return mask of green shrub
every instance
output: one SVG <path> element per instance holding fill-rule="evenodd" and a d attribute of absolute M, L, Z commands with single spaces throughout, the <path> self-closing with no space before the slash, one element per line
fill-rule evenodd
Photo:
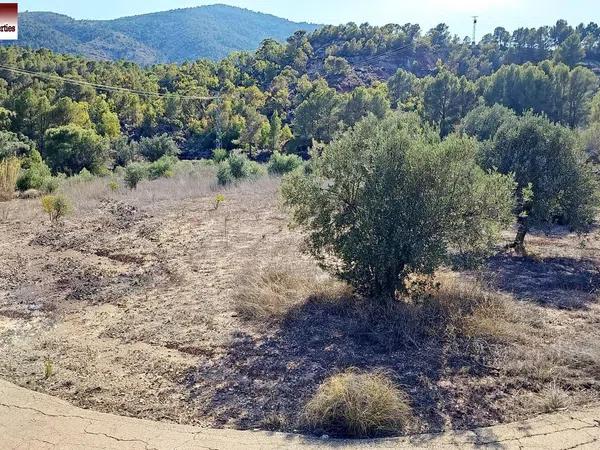
<path fill-rule="evenodd" d="M 236 179 L 242 179 L 248 177 L 248 165 L 249 161 L 248 158 L 242 155 L 232 154 L 227 161 L 229 165 L 232 176 Z"/>
<path fill-rule="evenodd" d="M 66 198 L 62 196 L 58 195 L 45 195 L 41 200 L 42 208 L 49 216 L 51 223 L 56 223 L 69 212 L 70 206 Z"/>
<path fill-rule="evenodd" d="M 282 175 L 291 172 L 302 165 L 302 159 L 297 155 L 285 155 L 278 152 L 274 152 L 269 161 L 267 167 L 268 173 L 272 175 Z"/>
<path fill-rule="evenodd" d="M 42 192 L 50 194 L 55 192 L 58 190 L 60 183 L 60 178 L 58 177 L 50 177 L 52 176 L 44 178 L 39 190 Z"/>
<path fill-rule="evenodd" d="M 139 182 L 146 178 L 147 178 L 148 174 L 145 165 L 138 163 L 132 163 L 125 168 L 124 182 L 129 189 L 136 189 Z"/>
<path fill-rule="evenodd" d="M 138 143 L 134 142 L 128 142 L 127 137 L 123 136 L 113 142 L 111 146 L 111 155 L 115 165 L 124 167 L 133 162 L 138 152 Z"/>
<path fill-rule="evenodd" d="M 215 196 L 215 200 L 214 209 L 216 210 L 218 209 L 221 203 L 225 201 L 225 196 L 222 194 L 218 194 Z"/>
<path fill-rule="evenodd" d="M 255 179 L 259 178 L 267 174 L 267 171 L 264 166 L 254 161 L 247 161 L 246 166 L 246 178 Z"/>
<path fill-rule="evenodd" d="M 31 189 L 47 193 L 53 193 L 58 187 L 60 181 L 56 178 L 51 176 L 50 168 L 43 162 L 40 154 L 35 150 L 31 152 L 30 156 L 24 159 L 22 165 L 23 169 L 17 180 L 16 186 L 19 191 L 24 192 Z"/>
<path fill-rule="evenodd" d="M 412 421 L 412 412 L 405 394 L 397 388 L 391 380 L 382 372 L 365 373 L 354 370 L 335 375 L 324 381 L 306 405 L 303 412 L 304 421 L 309 428 L 318 432 L 326 432 L 339 437 L 355 437 L 359 438 L 383 436 L 398 433 L 407 429 Z"/>
<path fill-rule="evenodd" d="M 215 163 L 219 163 L 224 161 L 227 159 L 229 155 L 227 150 L 222 148 L 216 148 L 218 149 L 214 149 L 212 155 L 212 159 Z"/>
<path fill-rule="evenodd" d="M 158 160 L 165 156 L 175 156 L 179 155 L 180 151 L 175 142 L 175 141 L 166 134 L 158 136 L 143 138 L 139 141 L 139 153 L 150 162 L 153 162 Z"/>
<path fill-rule="evenodd" d="M 115 192 L 119 190 L 120 186 L 118 182 L 114 179 L 111 179 L 108 184 L 107 186 L 111 192 Z"/>
<path fill-rule="evenodd" d="M 177 158 L 171 156 L 165 155 L 152 163 L 148 164 L 147 169 L 148 177 L 152 180 L 164 177 L 171 177 L 173 174 L 174 167 L 177 162 Z"/>
<path fill-rule="evenodd" d="M 242 155 L 232 154 L 228 159 L 220 163 L 217 170 L 217 180 L 220 185 L 225 185 L 248 178 L 255 179 L 266 174 L 265 168 L 259 163 L 249 160 L 246 156 Z"/>
<path fill-rule="evenodd" d="M 473 109 L 463 118 L 462 126 L 465 132 L 470 136 L 476 137 L 481 141 L 492 139 L 500 127 L 509 120 L 515 120 L 517 116 L 513 110 L 498 104 L 491 106 L 480 106 Z"/>
<path fill-rule="evenodd" d="M 76 178 L 76 181 L 87 182 L 91 181 L 94 179 L 94 175 L 88 170 L 84 168 L 74 178 Z"/>
<path fill-rule="evenodd" d="M 216 176 L 219 184 L 224 186 L 233 183 L 235 180 L 234 176 L 232 175 L 230 166 L 227 162 L 223 162 L 218 165 Z"/>
<path fill-rule="evenodd" d="M 476 140 L 453 135 L 442 142 L 431 129 L 424 127 L 416 115 L 396 114 L 382 119 L 368 117 L 326 147 L 321 155 L 313 158 L 310 171 L 295 171 L 286 176 L 282 188 L 283 201 L 291 210 L 293 221 L 307 231 L 306 248 L 324 267 L 371 298 L 392 300 L 397 292 L 404 293 L 406 277 L 412 273 L 431 274 L 442 264 L 448 262 L 457 251 L 467 254 L 482 254 L 490 251 L 501 230 L 512 222 L 514 182 L 510 177 L 482 170 L 476 163 L 478 144 Z"/>

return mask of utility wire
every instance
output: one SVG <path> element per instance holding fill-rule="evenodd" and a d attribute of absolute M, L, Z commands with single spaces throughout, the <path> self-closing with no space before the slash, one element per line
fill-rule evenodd
<path fill-rule="evenodd" d="M 89 86 L 101 90 L 109 92 L 124 92 L 136 94 L 142 96 L 165 98 L 163 97 L 175 96 L 181 99 L 190 100 L 202 100 L 204 101 L 217 99 L 220 96 L 201 96 L 179 95 L 171 93 L 162 93 L 146 91 L 135 89 L 131 89 L 117 86 L 113 86 L 90 82 L 83 80 L 79 80 L 71 78 L 67 78 L 42 72 L 36 72 L 4 65 L 0 65 L 0 69 L 20 74 L 22 74 L 73 84 L 83 86 Z"/>

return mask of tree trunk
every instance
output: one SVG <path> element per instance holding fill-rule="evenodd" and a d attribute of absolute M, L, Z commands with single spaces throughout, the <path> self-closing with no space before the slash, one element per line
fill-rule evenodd
<path fill-rule="evenodd" d="M 524 256 L 526 255 L 526 251 L 524 243 L 525 237 L 529 229 L 527 216 L 518 216 L 518 228 L 516 236 L 513 243 L 509 246 L 514 249 L 517 254 Z"/>

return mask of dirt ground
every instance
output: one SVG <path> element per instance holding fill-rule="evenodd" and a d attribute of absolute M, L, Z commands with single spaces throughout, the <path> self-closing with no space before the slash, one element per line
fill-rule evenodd
<path fill-rule="evenodd" d="M 209 181 L 190 185 L 190 180 L 167 180 L 142 185 L 136 192 L 111 192 L 97 184 L 68 188 L 75 207 L 62 226 L 51 227 L 36 200 L 15 200 L 0 204 L 0 378 L 68 400 L 78 406 L 135 417 L 219 427 L 295 430 L 301 405 L 325 377 L 348 367 L 385 369 L 393 372 L 396 381 L 409 395 L 418 420 L 415 432 L 489 425 L 528 417 L 544 411 L 597 401 L 600 393 L 600 308 L 597 289 L 600 285 L 600 238 L 597 231 L 581 237 L 559 229 L 533 235 L 527 240 L 533 255 L 526 259 L 503 253 L 491 259 L 483 273 L 476 274 L 521 308 L 531 339 L 490 346 L 471 353 L 442 340 L 407 344 L 390 349 L 356 335 L 340 313 L 307 301 L 288 319 L 274 325 L 246 321 L 237 314 L 232 300 L 247 276 L 278 265 L 313 266 L 311 259 L 299 251 L 301 236 L 287 227 L 287 216 L 277 202 L 278 181 L 267 179 L 225 190 L 225 201 L 215 210 L 215 189 Z"/>

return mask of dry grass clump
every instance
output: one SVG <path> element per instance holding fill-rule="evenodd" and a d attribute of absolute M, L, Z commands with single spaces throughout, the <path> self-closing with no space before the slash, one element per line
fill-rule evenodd
<path fill-rule="evenodd" d="M 11 157 L 0 160 L 0 201 L 8 200 L 12 198 L 14 193 L 20 167 L 20 163 L 17 157 Z"/>
<path fill-rule="evenodd" d="M 467 339 L 484 347 L 492 343 L 527 339 L 527 325 L 523 318 L 522 307 L 507 297 L 486 289 L 476 281 L 467 281 L 451 274 L 440 274 L 430 288 L 420 289 L 418 293 L 407 298 L 391 302 L 362 298 L 355 296 L 349 286 L 313 270 L 283 263 L 265 270 L 258 270 L 245 278 L 234 297 L 236 311 L 244 319 L 265 323 L 291 317 L 301 305 L 310 303 L 327 307 L 329 313 L 346 317 L 348 330 L 352 328 L 354 335 L 383 346 L 390 351 L 406 345 L 417 345 L 425 339 L 436 338 L 452 341 L 461 338 Z"/>
<path fill-rule="evenodd" d="M 236 310 L 242 318 L 264 322 L 282 319 L 296 306 L 308 300 L 317 300 L 323 303 L 334 302 L 352 295 L 350 288 L 345 284 L 310 270 L 283 264 L 278 267 L 271 267 L 248 276 L 242 281 L 240 290 L 234 296 Z"/>
<path fill-rule="evenodd" d="M 421 340 L 431 338 L 438 338 L 450 341 L 463 338 L 475 341 L 484 346 L 491 343 L 509 340 L 521 340 L 527 328 L 520 322 L 517 305 L 508 298 L 487 289 L 475 281 L 467 281 L 449 274 L 440 274 L 430 287 L 409 298 L 393 302 L 383 302 L 364 301 L 362 306 L 356 308 L 357 324 L 369 337 L 390 350 L 401 345 L 418 345 Z"/>
<path fill-rule="evenodd" d="M 303 416 L 304 423 L 313 431 L 329 433 L 336 436 L 361 437 L 374 437 L 398 433 L 407 429 L 412 421 L 412 412 L 406 396 L 383 372 L 361 372 L 354 370 L 350 370 L 331 377 L 324 381 L 304 407 Z"/>
<path fill-rule="evenodd" d="M 554 383 L 548 387 L 541 393 L 540 404 L 540 408 L 541 412 L 548 413 L 555 412 L 566 408 L 568 404 L 569 399 L 567 394 L 559 387 Z"/>
<path fill-rule="evenodd" d="M 446 274 L 440 276 L 440 287 L 425 303 L 425 311 L 431 313 L 425 317 L 437 319 L 433 323 L 429 323 L 429 329 L 439 328 L 439 322 L 444 323 L 446 332 L 455 333 L 468 338 L 472 338 L 492 340 L 518 340 L 522 338 L 526 329 L 520 322 L 520 307 L 510 298 L 485 288 L 482 284 L 474 281 L 468 281 Z"/>

